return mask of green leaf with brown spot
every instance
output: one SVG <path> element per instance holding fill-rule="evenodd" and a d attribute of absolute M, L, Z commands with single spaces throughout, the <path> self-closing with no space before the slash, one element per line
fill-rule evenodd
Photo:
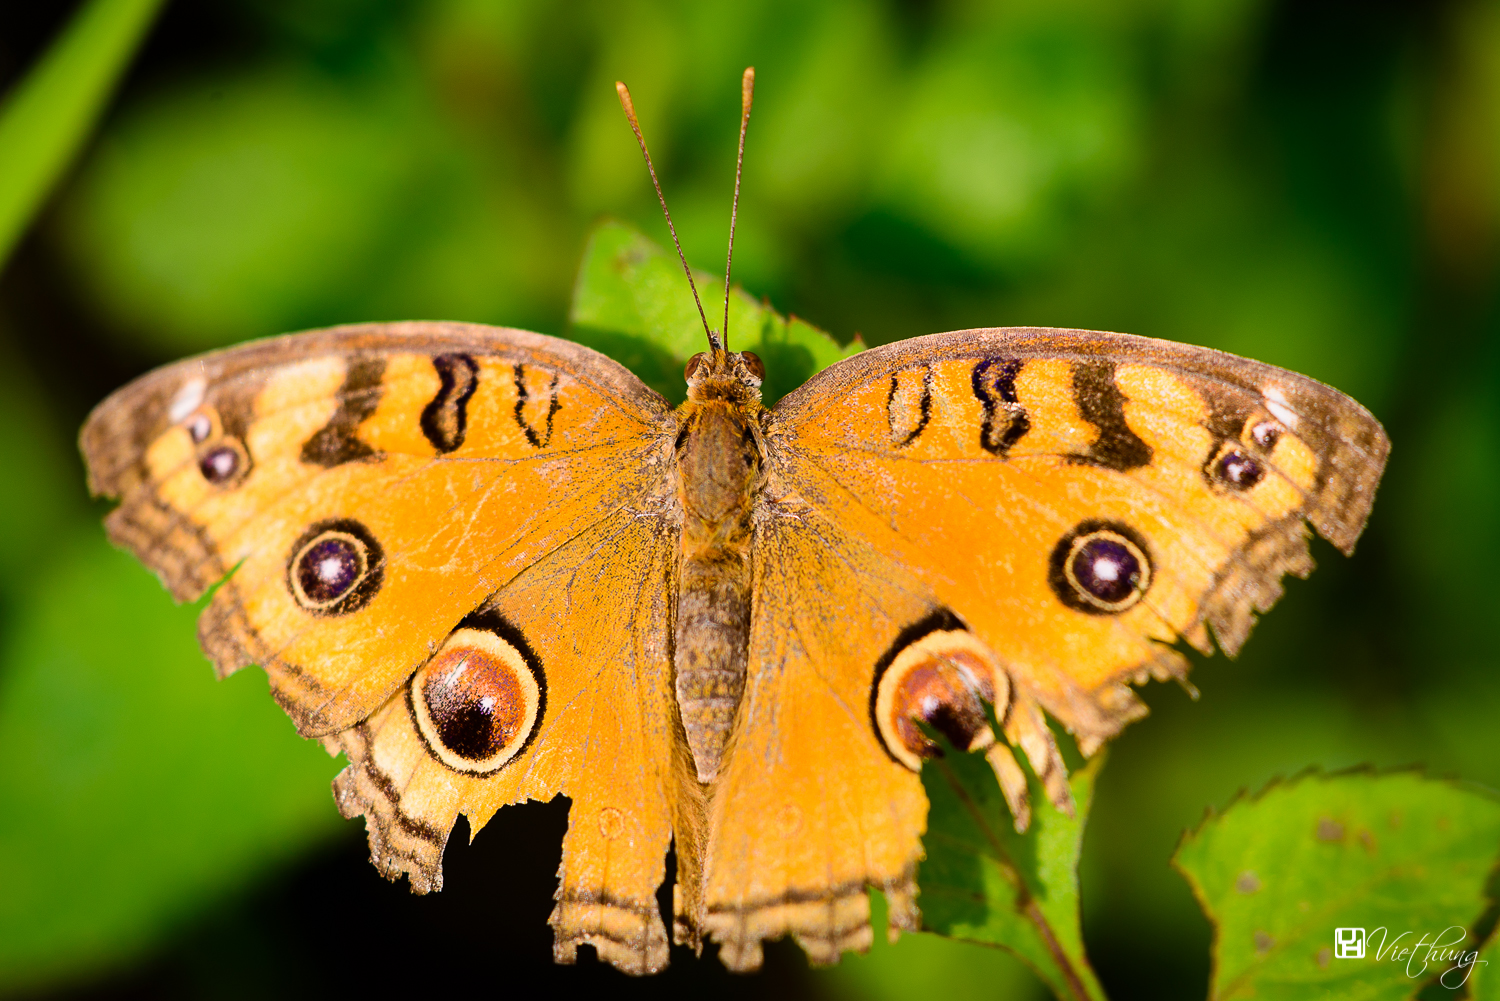
<path fill-rule="evenodd" d="M 1018 835 L 988 762 L 976 754 L 950 754 L 925 764 L 922 775 L 931 806 L 924 844 L 927 855 L 919 870 L 920 901 L 925 928 L 959 940 L 1002 947 L 1025 961 L 1060 999 L 1103 999 L 1104 993 L 1084 954 L 1079 911 L 1078 858 L 1094 785 L 1105 756 L 1101 753 L 1069 779 L 1077 815 L 1070 818 L 1051 806 L 1037 781 L 1031 777 L 1032 821 L 1028 832 Z"/>
<path fill-rule="evenodd" d="M 1222 1001 L 1241 998 L 1338 998 L 1350 1001 L 1407 999 L 1461 961 L 1435 953 L 1434 944 L 1467 953 L 1475 950 L 1474 926 L 1490 907 L 1485 888 L 1500 845 L 1500 799 L 1479 790 L 1409 772 L 1381 774 L 1360 772 L 1329 775 L 1313 773 L 1272 785 L 1254 798 L 1240 800 L 1185 837 L 1172 861 L 1188 880 L 1215 928 L 1214 961 L 1210 997 Z M 1335 947 L 1335 929 L 1363 929 L 1365 957 L 1340 958 Z"/>

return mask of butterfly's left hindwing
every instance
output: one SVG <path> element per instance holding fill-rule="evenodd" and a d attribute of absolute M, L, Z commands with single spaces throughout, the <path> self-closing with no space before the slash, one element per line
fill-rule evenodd
<path fill-rule="evenodd" d="M 555 917 L 560 959 L 586 940 L 621 968 L 643 973 L 666 964 L 666 940 L 655 897 L 679 809 L 677 766 L 667 627 L 680 519 L 668 469 L 676 427 L 663 401 L 620 366 L 586 348 L 534 334 L 459 324 L 397 324 L 353 327 L 271 340 L 173 365 L 139 379 L 99 405 L 81 438 L 93 490 L 122 499 L 107 521 L 110 536 L 153 568 L 179 600 L 193 600 L 222 579 L 200 621 L 200 640 L 221 673 L 260 663 L 299 730 L 349 754 L 335 791 L 345 814 L 367 816 L 373 860 L 388 875 L 409 874 L 417 891 L 439 887 L 442 849 L 459 812 L 478 829 L 501 804 L 565 794 L 573 800 Z"/>
<path fill-rule="evenodd" d="M 665 877 L 665 855 L 676 829 L 679 853 L 691 855 L 699 815 L 689 762 L 678 739 L 667 632 L 676 537 L 661 538 L 659 524 L 634 512 L 619 512 L 604 518 L 520 573 L 459 626 L 446 646 L 367 721 L 326 741 L 332 751 L 345 751 L 351 763 L 335 782 L 336 797 L 345 816 L 367 816 L 373 861 L 390 878 L 408 873 L 415 889 L 441 889 L 440 857 L 458 813 L 465 814 L 476 832 L 502 806 L 530 799 L 547 800 L 560 793 L 571 800 L 552 922 L 557 960 L 572 963 L 578 945 L 587 941 L 605 959 L 628 973 L 652 973 L 667 965 L 667 940 L 655 894 Z M 456 695 L 468 692 L 491 703 L 489 713 L 463 712 Z"/>

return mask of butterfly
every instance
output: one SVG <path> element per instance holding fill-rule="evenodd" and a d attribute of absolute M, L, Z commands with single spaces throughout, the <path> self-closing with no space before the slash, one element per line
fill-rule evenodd
<path fill-rule="evenodd" d="M 687 400 L 675 408 L 621 365 L 587 347 L 532 332 L 460 323 L 362 324 L 269 339 L 166 366 L 120 389 L 95 409 L 80 434 L 92 491 L 121 499 L 105 525 L 184 602 L 211 591 L 198 636 L 220 676 L 258 664 L 300 733 L 348 759 L 333 788 L 342 814 L 365 818 L 374 866 L 422 894 L 442 887 L 442 851 L 460 813 L 476 831 L 503 805 L 564 795 L 571 801 L 551 922 L 556 960 L 571 963 L 581 943 L 629 974 L 663 969 L 670 939 L 655 897 L 675 848 L 671 941 L 696 947 L 712 939 L 730 969 L 756 969 L 766 940 L 791 935 L 818 964 L 872 942 L 868 887 L 886 894 L 890 934 L 920 926 L 916 878 L 928 808 L 919 773 L 936 733 L 988 759 L 1019 830 L 1031 817 L 1023 755 L 1053 805 L 1073 808 L 1050 716 L 1090 755 L 1145 711 L 1130 685 L 1187 675 L 1176 641 L 1235 654 L 1288 575 L 1309 574 L 1308 525 L 1348 554 L 1365 524 L 1390 445 L 1379 423 L 1353 400 L 1307 377 L 1217 351 L 1121 334 L 1039 328 L 968 329 L 878 346 L 829 367 L 768 409 L 759 399 L 765 364 L 716 333 L 686 367 Z"/>

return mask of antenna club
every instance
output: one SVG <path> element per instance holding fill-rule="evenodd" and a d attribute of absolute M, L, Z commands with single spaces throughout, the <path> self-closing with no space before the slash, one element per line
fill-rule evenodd
<path fill-rule="evenodd" d="M 742 116 L 748 116 L 751 107 L 755 76 L 755 68 L 751 66 L 745 69 L 742 78 Z"/>
<path fill-rule="evenodd" d="M 626 113 L 629 118 L 634 119 L 635 115 L 632 99 L 626 86 L 623 82 L 617 81 L 615 85 L 619 98 Z"/>

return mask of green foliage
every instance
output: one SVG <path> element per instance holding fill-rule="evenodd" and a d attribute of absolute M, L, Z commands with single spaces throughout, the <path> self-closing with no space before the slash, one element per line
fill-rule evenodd
<path fill-rule="evenodd" d="M 96 304 L 116 317 L 121 337 L 169 357 L 293 329 L 377 316 L 456 316 L 514 324 L 527 322 L 527 311 L 512 291 L 549 261 L 550 236 L 540 226 L 520 240 L 530 209 L 521 192 L 487 191 L 481 172 L 492 163 L 474 162 L 411 89 L 386 79 L 338 84 L 306 68 L 271 66 L 249 77 L 229 78 L 208 89 L 160 98 L 146 113 L 129 114 L 86 169 L 60 220 L 69 256 L 89 276 Z"/>
<path fill-rule="evenodd" d="M 1477 946 L 1471 928 L 1493 902 L 1484 893 L 1500 842 L 1500 798 L 1407 771 L 1391 774 L 1306 775 L 1278 784 L 1211 817 L 1184 840 L 1174 859 L 1215 925 L 1215 963 L 1210 997 L 1223 999 L 1273 996 L 1279 998 L 1403 999 L 1459 963 L 1429 954 L 1434 944 L 1471 953 Z M 1362 928 L 1370 935 L 1365 959 L 1335 957 L 1335 928 Z M 1457 987 L 1465 972 L 1460 966 L 1442 986 Z"/>
<path fill-rule="evenodd" d="M 924 926 L 959 940 L 1004 947 L 1023 959 L 1059 998 L 1069 1001 L 1094 1001 L 1105 996 L 1084 953 L 1079 906 L 1078 860 L 1094 785 L 1105 757 L 1102 753 L 1070 777 L 1077 816 L 1070 818 L 1053 807 L 1034 777 L 1030 777 L 1033 820 L 1025 835 L 1016 832 L 992 771 L 981 756 L 952 754 L 924 765 L 923 776 L 931 807 L 924 845 L 927 856 L 919 872 Z"/>
<path fill-rule="evenodd" d="M 17 862 L 8 869 L 0 899 L 0 986 L 86 975 L 126 959 L 185 921 L 207 901 L 252 882 L 261 872 L 340 829 L 328 792 L 336 766 L 315 742 L 302 742 L 267 692 L 263 673 L 249 670 L 217 686 L 196 643 L 194 621 L 201 606 L 175 607 L 131 556 L 101 546 L 97 526 L 54 535 L 46 572 L 37 576 L 0 653 L 7 668 L 0 685 L 0 760 L 26 765 L 0 769 L 0 855 Z"/>
<path fill-rule="evenodd" d="M 4 263 L 14 245 L 83 144 L 161 4 L 161 0 L 91 0 L 74 17 L 68 28 L 24 81 L 0 103 L 0 266 Z"/>
<path fill-rule="evenodd" d="M 1473 966 L 1473 972 L 1469 979 L 1470 1001 L 1500 1001 L 1500 927 L 1497 927 L 1490 935 Z"/>
<path fill-rule="evenodd" d="M 570 312 L 570 336 L 622 362 L 658 392 L 679 403 L 684 395 L 683 366 L 689 357 L 708 348 L 702 322 L 679 261 L 627 224 L 606 221 L 589 236 Z M 795 317 L 782 317 L 766 303 L 758 303 L 736 285 L 729 305 L 730 350 L 754 350 L 766 364 L 766 380 L 762 388 L 763 402 L 770 405 L 824 367 L 863 348 L 858 341 L 844 348 L 823 332 Z M 693 276 L 710 327 L 723 327 L 723 281 L 696 269 Z"/>
<path fill-rule="evenodd" d="M 868 1001 L 907 1001 L 931 991 L 934 984 L 942 984 L 943 1001 L 992 1001 L 997 998 L 1013 1001 L 1050 996 L 1039 978 L 1012 953 L 989 945 L 978 945 L 926 931 L 904 934 L 893 944 L 877 932 L 870 950 L 866 954 L 847 953 L 837 966 L 813 971 L 817 982 L 830 994 Z M 885 903 L 881 894 L 872 890 L 872 923 L 878 929 L 884 920 Z"/>

